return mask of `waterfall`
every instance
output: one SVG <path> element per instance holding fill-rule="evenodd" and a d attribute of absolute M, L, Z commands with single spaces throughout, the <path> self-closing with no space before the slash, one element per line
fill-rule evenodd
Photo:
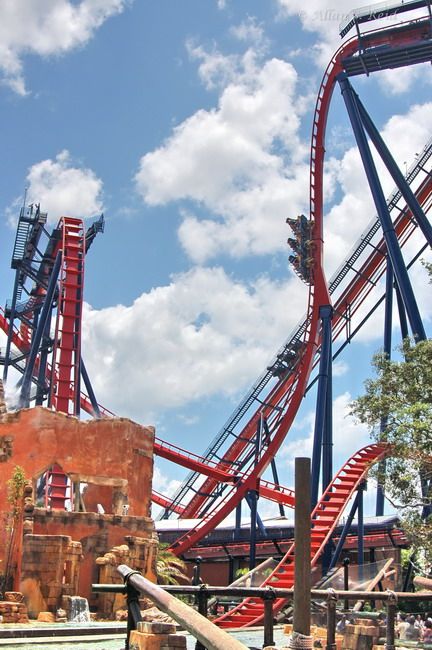
<path fill-rule="evenodd" d="M 76 596 L 72 596 L 70 602 L 71 603 L 69 615 L 69 621 L 76 623 L 85 623 L 90 622 L 90 613 L 87 599 L 83 597 Z"/>

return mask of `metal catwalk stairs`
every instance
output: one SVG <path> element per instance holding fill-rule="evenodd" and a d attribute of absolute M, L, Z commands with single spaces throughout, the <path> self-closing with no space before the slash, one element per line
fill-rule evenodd
<path fill-rule="evenodd" d="M 389 450 L 388 446 L 381 444 L 371 444 L 358 451 L 349 459 L 335 476 L 332 482 L 324 493 L 311 515 L 311 567 L 315 566 L 343 511 L 356 489 L 365 477 L 371 465 L 385 456 Z M 230 628 L 244 627 L 262 624 L 264 614 L 263 601 L 258 598 L 247 598 L 235 608 L 213 621 L 221 627 Z M 277 588 L 292 588 L 294 584 L 294 564 L 295 544 L 293 543 L 279 564 L 262 585 Z M 287 599 L 275 599 L 274 604 L 274 612 L 279 611 Z"/>

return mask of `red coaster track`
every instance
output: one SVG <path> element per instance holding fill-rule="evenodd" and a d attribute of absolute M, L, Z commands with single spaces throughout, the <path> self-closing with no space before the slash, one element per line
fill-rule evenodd
<path fill-rule="evenodd" d="M 63 217 L 59 224 L 62 234 L 62 240 L 60 246 L 62 253 L 62 261 L 60 269 L 58 307 L 55 332 L 53 355 L 53 365 L 54 375 L 51 381 L 51 388 L 50 401 L 55 410 L 72 414 L 80 413 L 77 404 L 79 399 L 81 342 L 81 324 L 83 297 L 85 245 L 85 234 L 82 220 L 69 217 Z"/>
<path fill-rule="evenodd" d="M 181 554 L 194 545 L 230 513 L 250 489 L 257 489 L 261 495 L 293 507 L 294 502 L 292 490 L 264 481 L 260 478 L 280 447 L 295 416 L 310 377 L 311 370 L 319 358 L 319 307 L 331 301 L 322 265 L 323 251 L 323 216 L 322 191 L 325 127 L 332 94 L 337 75 L 343 68 L 343 60 L 358 50 L 357 38 L 343 45 L 334 56 L 324 75 L 316 103 L 311 150 L 311 219 L 313 227 L 314 255 L 313 282 L 310 287 L 308 309 L 303 328 L 303 344 L 298 351 L 298 359 L 294 371 L 277 383 L 221 459 L 217 461 L 197 456 L 158 439 L 155 443 L 155 453 L 161 456 L 207 477 L 197 494 L 187 504 L 175 506 L 174 510 L 185 518 L 201 516 L 201 522 L 173 545 L 174 552 Z M 62 247 L 62 286 L 56 338 L 57 354 L 55 376 L 62 380 L 53 382 L 53 400 L 57 409 L 67 412 L 68 404 L 75 404 L 78 384 L 73 368 L 78 366 L 79 350 L 76 346 L 80 317 L 84 261 L 82 224 L 73 222 L 68 218 L 61 221 L 62 244 L 55 247 L 52 256 Z M 386 269 L 385 240 L 381 240 L 336 301 L 332 323 L 334 339 L 346 326 L 347 320 L 357 311 Z M 374 32 L 363 36 L 363 48 L 390 43 L 411 44 L 424 39 L 425 29 L 424 20 L 404 28 Z M 416 229 L 409 209 L 403 209 L 394 222 L 401 247 Z M 269 435 L 258 459 L 254 452 L 254 439 L 258 422 L 263 416 L 269 424 Z M 427 175 L 417 190 L 416 195 L 425 212 L 429 210 L 432 187 L 431 175 Z M 228 485 L 225 495 L 202 514 L 210 500 L 208 495 L 220 484 Z M 22 332 L 15 329 L 12 341 L 21 352 L 28 350 L 29 343 Z M 80 405 L 86 412 L 93 413 L 93 409 L 87 396 L 80 392 Z M 0 313 L 0 326 L 7 332 L 8 320 Z M 100 406 L 101 415 L 109 417 L 115 414 Z M 166 506 L 169 502 L 156 495 L 154 500 Z M 235 472 L 236 463 L 242 460 L 242 472 Z"/>
<path fill-rule="evenodd" d="M 354 65 L 364 52 L 381 46 L 398 49 L 401 58 L 398 66 L 411 65 L 413 48 L 424 49 L 425 40 L 430 38 L 430 21 L 425 19 L 363 34 L 361 38 L 361 47 L 357 38 L 347 41 L 334 55 L 325 72 L 319 91 L 314 114 L 311 147 L 310 182 L 310 226 L 312 234 L 312 268 L 307 310 L 293 368 L 272 387 L 253 415 L 248 418 L 240 433 L 217 460 L 198 456 L 158 439 L 155 443 L 155 453 L 206 477 L 199 490 L 187 503 L 172 505 L 172 510 L 185 518 L 196 517 L 200 519 L 197 525 L 173 543 L 171 549 L 179 556 L 196 544 L 230 514 L 250 490 L 257 490 L 261 495 L 292 506 L 295 498 L 292 491 L 265 481 L 260 478 L 276 455 L 290 428 L 305 393 L 312 370 L 319 357 L 320 339 L 320 306 L 332 304 L 323 266 L 323 195 L 324 143 L 327 119 L 333 91 L 338 74 L 345 70 L 345 62 L 349 60 L 354 74 L 364 74 L 368 70 Z M 79 412 L 79 405 L 90 414 L 94 412 L 88 396 L 79 391 L 80 339 L 85 243 L 81 221 L 64 218 L 60 223 L 62 243 L 55 247 L 52 259 L 61 247 L 62 258 L 51 392 L 52 405 L 62 412 Z M 316 563 L 345 506 L 372 463 L 384 457 L 388 450 L 380 445 L 369 445 L 352 456 L 332 481 L 312 514 L 312 564 Z M 332 325 L 335 339 L 345 327 L 350 317 L 357 311 L 386 269 L 386 246 L 382 238 L 335 301 Z M 251 625 L 262 621 L 263 612 L 260 600 L 248 599 L 219 619 L 219 625 L 226 627 Z M 289 588 L 293 583 L 293 545 L 265 584 Z M 410 209 L 402 209 L 394 223 L 400 246 L 404 245 L 416 227 Z M 431 207 L 432 179 L 428 173 L 416 189 L 416 198 L 426 213 Z M 24 331 L 13 329 L 12 342 L 19 351 L 28 351 L 29 341 Z M 257 428 L 264 420 L 268 429 L 261 449 L 256 449 Z M 171 503 L 165 496 L 154 494 L 154 500 L 165 507 Z M 7 319 L 0 312 L 0 327 L 7 332 L 9 325 Z M 225 489 L 219 498 L 214 497 L 215 489 L 222 484 Z M 101 416 L 114 416 L 110 411 L 100 406 Z M 283 601 L 276 601 L 275 610 L 282 606 Z"/>
<path fill-rule="evenodd" d="M 389 450 L 386 446 L 378 444 L 372 444 L 358 451 L 344 464 L 320 499 L 311 516 L 311 567 L 315 566 L 340 517 L 341 512 L 352 496 L 360 483 L 366 476 L 371 465 L 385 457 Z M 264 608 L 263 601 L 258 598 L 247 598 L 235 608 L 214 621 L 221 627 L 234 628 L 258 625 L 262 623 L 264 615 Z M 295 544 L 293 543 L 278 565 L 262 585 L 280 588 L 291 588 L 294 584 L 294 562 Z M 278 612 L 285 603 L 285 599 L 275 599 L 273 606 L 273 612 Z"/>

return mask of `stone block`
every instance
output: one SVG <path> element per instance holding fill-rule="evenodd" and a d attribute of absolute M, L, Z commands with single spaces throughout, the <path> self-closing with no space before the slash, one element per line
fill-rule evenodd
<path fill-rule="evenodd" d="M 137 624 L 137 630 L 149 634 L 158 634 L 156 635 L 165 634 L 176 634 L 176 625 L 168 623 L 160 622 L 150 622 L 142 621 Z"/>
<path fill-rule="evenodd" d="M 186 638 L 183 636 L 172 634 L 167 635 L 163 634 L 149 634 L 133 630 L 131 633 L 130 640 L 130 650 L 186 650 Z"/>
<path fill-rule="evenodd" d="M 358 634 L 351 634 L 347 633 L 345 636 L 344 645 L 343 647 L 350 650 L 372 650 L 373 642 L 373 637 L 370 637 Z"/>
<path fill-rule="evenodd" d="M 378 639 L 379 633 L 379 628 L 373 625 L 365 626 L 367 625 L 361 625 L 360 628 L 360 634 L 366 636 L 376 636 Z"/>
<path fill-rule="evenodd" d="M 51 612 L 41 612 L 38 614 L 37 621 L 39 622 L 54 623 L 55 621 L 55 615 Z"/>
<path fill-rule="evenodd" d="M 19 603 L 23 602 L 24 598 L 23 594 L 20 592 L 10 592 L 6 591 L 4 595 L 6 601 Z"/>
<path fill-rule="evenodd" d="M 170 635 L 170 639 L 169 639 L 168 643 L 162 643 L 160 646 L 160 650 L 186 650 L 187 647 L 186 642 L 186 638 L 183 636 L 177 636 Z M 272 650 L 275 650 L 273 646 Z"/>
<path fill-rule="evenodd" d="M 315 629 L 311 630 L 311 634 L 314 638 L 319 639 L 326 639 L 327 637 L 327 628 L 315 627 Z"/>

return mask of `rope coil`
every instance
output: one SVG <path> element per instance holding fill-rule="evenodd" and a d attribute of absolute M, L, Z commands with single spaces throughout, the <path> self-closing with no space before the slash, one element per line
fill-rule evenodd
<path fill-rule="evenodd" d="M 293 632 L 289 639 L 289 648 L 293 650 L 312 650 L 313 646 L 313 637 L 301 634 L 297 632 Z"/>

